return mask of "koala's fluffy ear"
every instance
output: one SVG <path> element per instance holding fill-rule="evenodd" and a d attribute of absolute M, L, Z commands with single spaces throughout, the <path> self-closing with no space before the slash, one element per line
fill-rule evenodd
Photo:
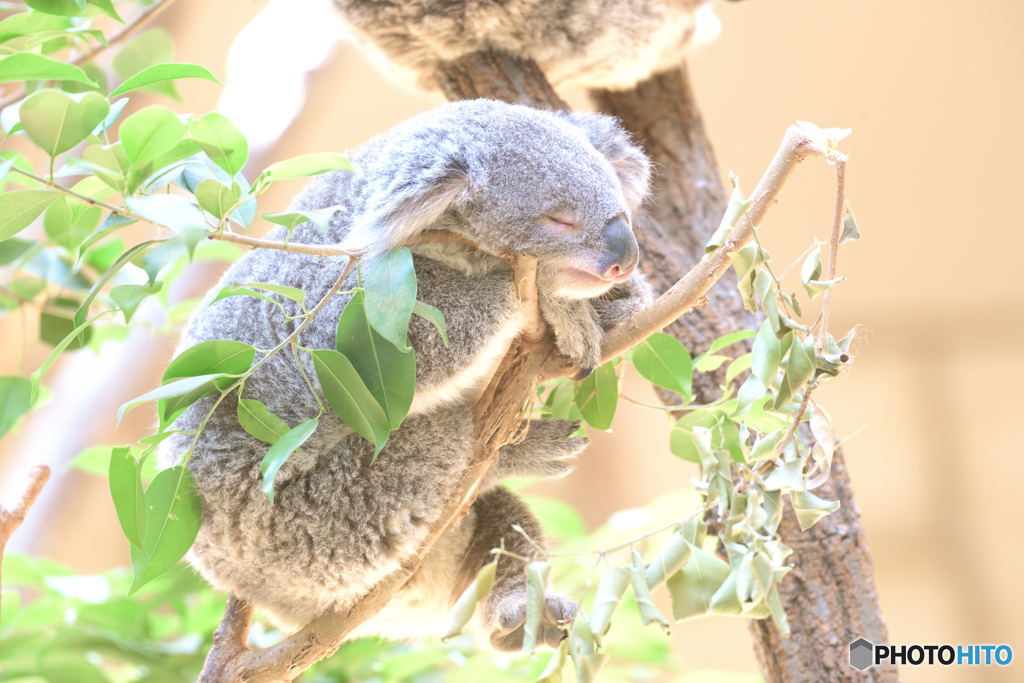
<path fill-rule="evenodd" d="M 635 211 L 646 197 L 649 190 L 651 167 L 649 159 L 640 147 L 634 143 L 629 132 L 624 129 L 614 117 L 598 114 L 579 112 L 568 112 L 562 114 L 569 122 L 584 131 L 593 146 L 608 159 L 622 184 L 624 195 L 631 212 Z"/>
<path fill-rule="evenodd" d="M 468 191 L 469 181 L 468 169 L 463 161 L 455 156 L 441 157 L 435 155 L 429 160 L 410 155 L 385 173 L 386 182 L 370 185 L 366 190 L 364 210 L 352 226 L 342 246 L 348 249 L 377 253 L 399 245 L 432 226 L 446 210 L 465 196 Z"/>

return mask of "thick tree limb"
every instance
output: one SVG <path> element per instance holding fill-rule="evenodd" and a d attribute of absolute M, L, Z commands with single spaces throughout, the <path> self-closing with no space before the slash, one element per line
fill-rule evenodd
<path fill-rule="evenodd" d="M 7 543 L 11 536 L 22 524 L 29 509 L 34 503 L 50 476 L 51 472 L 50 468 L 44 465 L 39 465 L 30 469 L 26 479 L 25 485 L 17 501 L 9 506 L 0 506 L 0 567 L 2 567 L 3 554 Z M 2 586 L 2 574 L 0 574 L 0 586 Z"/>

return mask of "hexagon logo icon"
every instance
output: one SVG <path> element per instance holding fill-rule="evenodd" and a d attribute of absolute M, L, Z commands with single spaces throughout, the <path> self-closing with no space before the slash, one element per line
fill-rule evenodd
<path fill-rule="evenodd" d="M 869 641 L 863 638 L 860 638 L 850 643 L 850 653 L 849 655 L 850 665 L 854 668 L 861 671 L 873 665 L 873 653 L 874 645 Z"/>

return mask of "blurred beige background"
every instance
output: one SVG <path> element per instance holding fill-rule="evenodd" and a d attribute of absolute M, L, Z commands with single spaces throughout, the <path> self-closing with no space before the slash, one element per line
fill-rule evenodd
<path fill-rule="evenodd" d="M 691 58 L 692 77 L 723 172 L 732 169 L 750 189 L 771 156 L 786 125 L 797 119 L 855 130 L 842 146 L 849 153 L 848 194 L 865 238 L 841 250 L 839 271 L 849 279 L 836 289 L 832 327 L 839 332 L 860 323 L 865 331 L 853 369 L 820 394 L 843 436 L 857 432 L 846 450 L 891 637 L 895 643 L 1006 642 L 1021 650 L 1020 610 L 1024 607 L 1020 490 L 1024 475 L 1018 436 L 1020 386 L 1024 386 L 1024 290 L 1019 275 L 1024 242 L 1018 197 L 1024 176 L 1024 95 L 1020 74 L 1024 64 L 1024 4 L 1007 0 L 961 3 L 812 0 L 752 0 L 720 5 L 723 34 Z M 168 339 L 139 335 L 117 354 L 130 383 L 104 374 L 104 360 L 85 355 L 65 360 L 50 383 L 69 395 L 37 412 L 0 445 L 0 465 L 8 476 L 37 461 L 63 463 L 89 444 L 134 440 L 147 428 L 150 416 L 140 409 L 114 434 L 114 410 L 119 403 L 155 384 L 173 346 Z M 399 91 L 366 65 L 350 47 L 340 43 L 309 77 L 303 110 L 279 137 L 253 153 L 254 165 L 313 151 L 343 150 L 425 108 L 442 103 L 441 98 Z M 642 505 L 659 493 L 687 486 L 694 470 L 668 454 L 664 419 L 655 413 L 623 405 L 612 434 L 599 436 L 573 476 L 543 490 L 578 505 L 593 526 L 617 509 Z M 99 478 L 63 470 L 15 543 L 90 571 L 125 563 L 127 557 L 104 483 Z M 245 80 L 244 69 L 224 71 L 230 40 L 260 12 L 265 2 L 180 0 L 160 21 L 177 40 L 177 60 L 209 65 L 230 87 Z M 803 165 L 764 225 L 769 247 L 780 265 L 787 263 L 828 230 L 833 202 L 833 174 L 823 163 Z M 682 670 L 718 669 L 757 672 L 744 623 L 709 619 L 680 625 L 673 636 Z M 904 668 L 904 680 L 1020 680 L 1018 663 L 1009 669 Z M 18 372 L 20 339 L 34 332 L 10 315 L 0 320 L 0 374 Z M 258 48 L 266 58 L 303 50 L 334 29 L 328 21 Z M 215 107 L 219 89 L 205 82 L 183 81 L 181 111 L 205 111 Z M 299 187 L 278 187 L 262 206 L 279 211 Z M 197 267 L 193 287 L 201 292 L 217 271 Z M 259 96 L 272 97 L 273 78 L 255 84 Z M 573 104 L 587 106 L 582 92 L 566 92 Z M 44 356 L 34 351 L 24 361 L 31 370 Z"/>

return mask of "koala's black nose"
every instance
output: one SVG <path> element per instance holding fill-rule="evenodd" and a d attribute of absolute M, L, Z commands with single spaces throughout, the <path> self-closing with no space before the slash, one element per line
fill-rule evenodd
<path fill-rule="evenodd" d="M 620 216 L 608 222 L 603 232 L 605 248 L 601 264 L 602 275 L 607 279 L 622 280 L 629 276 L 637 265 L 639 256 L 638 244 L 628 223 Z"/>

